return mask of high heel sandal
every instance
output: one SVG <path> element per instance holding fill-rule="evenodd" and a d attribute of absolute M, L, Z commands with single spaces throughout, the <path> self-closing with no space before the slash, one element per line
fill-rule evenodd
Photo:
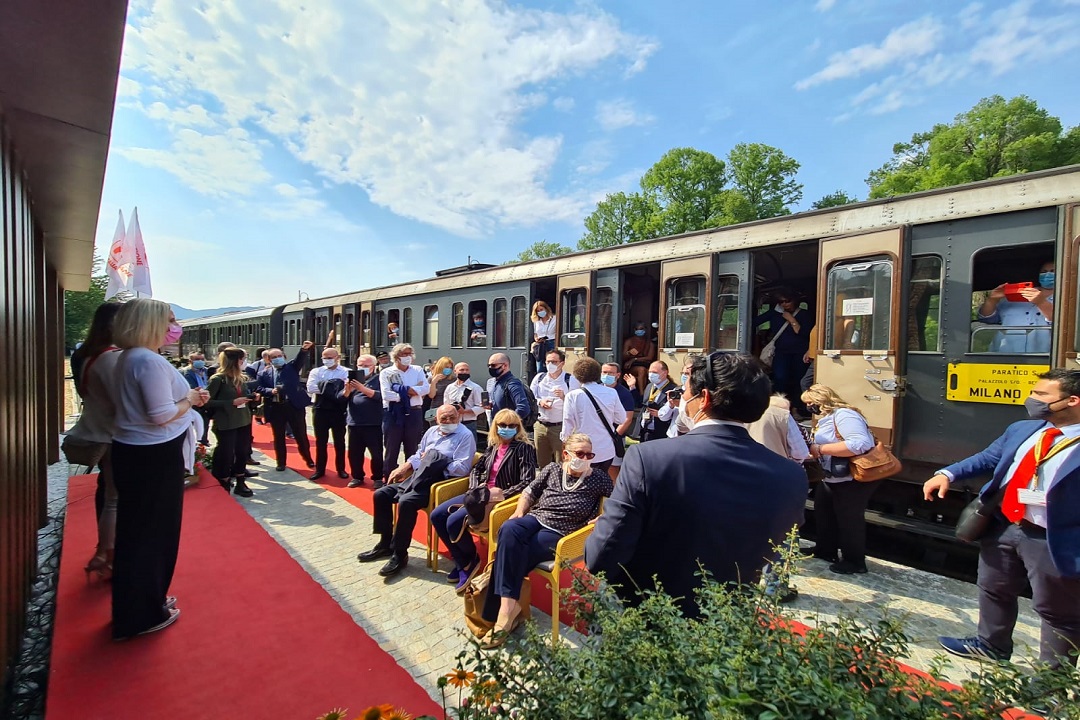
<path fill-rule="evenodd" d="M 84 568 L 86 575 L 88 585 L 92 574 L 96 574 L 102 581 L 110 580 L 112 576 L 112 565 L 103 557 L 95 555 Z"/>

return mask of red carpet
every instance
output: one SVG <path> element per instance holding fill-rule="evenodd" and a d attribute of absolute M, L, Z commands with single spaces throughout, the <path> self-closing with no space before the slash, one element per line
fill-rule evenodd
<path fill-rule="evenodd" d="M 228 718 L 314 718 L 336 707 L 348 707 L 352 717 L 371 705 L 390 702 L 411 712 L 441 715 L 441 709 L 241 507 L 206 474 L 199 487 L 186 490 L 181 550 L 172 588 L 183 614 L 174 626 L 159 633 L 116 644 L 109 639 L 110 584 L 97 581 L 87 585 L 82 569 L 96 542 L 93 495 L 97 480 L 92 476 L 72 477 L 61 565 L 47 707 L 47 720 L 89 719 L 116 720 L 153 717 L 187 720 Z"/>

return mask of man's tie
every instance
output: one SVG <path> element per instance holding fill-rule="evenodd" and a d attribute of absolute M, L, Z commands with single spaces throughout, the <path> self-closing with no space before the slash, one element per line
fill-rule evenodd
<path fill-rule="evenodd" d="M 1008 483 L 1001 505 L 1002 512 L 1010 522 L 1016 523 L 1023 519 L 1027 507 L 1019 501 L 1019 491 L 1028 487 L 1037 470 L 1037 462 L 1036 458 L 1045 459 L 1055 439 L 1062 435 L 1062 430 L 1052 427 L 1044 431 L 1030 450 L 1026 453 L 1016 471 Z"/>

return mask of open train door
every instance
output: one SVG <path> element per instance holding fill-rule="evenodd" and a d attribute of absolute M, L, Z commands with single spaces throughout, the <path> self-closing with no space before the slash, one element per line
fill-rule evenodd
<path fill-rule="evenodd" d="M 593 320 L 591 301 L 591 291 L 594 283 L 593 272 L 587 271 L 558 276 L 557 282 L 558 300 L 557 316 L 558 334 L 556 346 L 566 353 L 565 371 L 571 371 L 577 357 L 589 355 L 589 329 Z"/>
<path fill-rule="evenodd" d="M 374 315 L 374 308 L 372 302 L 368 301 L 359 303 L 359 339 L 358 354 L 367 354 L 374 355 L 374 351 L 375 347 L 373 342 L 372 327 L 372 319 Z"/>
<path fill-rule="evenodd" d="M 714 279 L 716 275 L 713 255 L 702 255 L 675 260 L 664 260 L 661 266 L 661 306 L 658 357 L 667 363 L 670 373 L 678 378 L 689 354 L 702 354 L 707 352 L 711 346 L 710 318 L 713 313 L 710 298 L 714 297 Z"/>
<path fill-rule="evenodd" d="M 895 445 L 898 426 L 899 397 L 906 387 L 898 351 L 902 318 L 900 298 L 905 241 L 904 229 L 881 232 L 822 241 L 820 246 L 817 333 L 818 352 L 814 380 L 832 388 L 846 401 L 861 410 L 880 441 L 890 446 Z"/>
<path fill-rule="evenodd" d="M 1057 273 L 1058 279 L 1055 285 L 1055 294 L 1056 314 L 1054 325 L 1061 328 L 1054 356 L 1055 360 L 1054 366 L 1075 370 L 1080 368 L 1080 338 L 1078 334 L 1077 325 L 1080 320 L 1080 249 L 1080 205 L 1070 205 L 1065 208 L 1063 244 L 1063 256 L 1060 260 Z"/>

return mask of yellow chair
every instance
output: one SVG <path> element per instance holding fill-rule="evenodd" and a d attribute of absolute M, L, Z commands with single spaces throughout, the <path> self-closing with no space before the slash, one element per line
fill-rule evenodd
<path fill-rule="evenodd" d="M 439 562 L 439 539 L 431 520 L 432 512 L 441 504 L 455 497 L 465 494 L 469 487 L 470 475 L 451 479 L 433 484 L 430 491 L 429 500 L 426 510 L 427 516 L 427 564 L 434 572 L 438 572 Z M 476 452 L 473 459 L 473 467 L 483 457 L 482 453 Z"/>
<path fill-rule="evenodd" d="M 595 526 L 591 523 L 561 538 L 556 546 L 554 559 L 539 564 L 533 571 L 546 579 L 552 591 L 552 643 L 557 643 L 559 639 L 560 617 L 559 613 L 561 597 L 560 577 L 563 570 L 573 565 L 584 557 L 585 545 Z"/>

